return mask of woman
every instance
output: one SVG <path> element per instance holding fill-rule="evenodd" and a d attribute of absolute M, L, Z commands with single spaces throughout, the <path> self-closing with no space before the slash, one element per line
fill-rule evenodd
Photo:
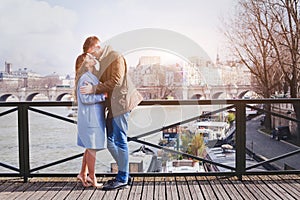
<path fill-rule="evenodd" d="M 94 186 L 95 187 L 100 187 L 101 185 L 97 183 L 97 180 L 95 175 L 95 171 L 96 151 L 105 148 L 105 123 L 104 108 L 105 94 L 94 94 L 84 95 L 79 93 L 79 88 L 84 85 L 88 82 L 93 85 L 97 85 L 99 82 L 97 77 L 95 76 L 96 72 L 95 66 L 97 61 L 93 57 L 93 56 L 87 53 L 84 53 L 78 57 L 82 58 L 77 60 L 76 65 L 81 67 L 76 67 L 75 90 L 75 95 L 78 106 L 78 118 L 77 122 L 78 132 L 77 144 L 82 147 L 86 148 L 83 156 L 81 172 L 77 175 L 77 179 L 81 181 L 84 187 Z"/>

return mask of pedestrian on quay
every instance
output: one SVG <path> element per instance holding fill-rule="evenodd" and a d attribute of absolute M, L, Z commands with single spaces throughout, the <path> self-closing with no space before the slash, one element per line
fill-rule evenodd
<path fill-rule="evenodd" d="M 77 175 L 77 179 L 81 181 L 82 185 L 85 187 L 93 186 L 94 187 L 100 187 L 103 185 L 98 183 L 95 175 L 95 171 L 96 151 L 100 150 L 105 148 L 105 106 L 104 107 L 105 96 L 103 93 L 99 94 L 92 93 L 90 94 L 82 94 L 79 92 L 79 88 L 88 82 L 89 84 L 93 85 L 97 85 L 99 81 L 96 75 L 96 71 L 95 66 L 97 62 L 91 54 L 85 52 L 79 56 L 76 61 L 75 95 L 76 101 L 78 105 L 78 114 L 77 127 L 78 131 L 77 144 L 82 147 L 86 148 L 83 156 L 82 163 L 81 172 Z"/>
<path fill-rule="evenodd" d="M 101 47 L 99 39 L 95 36 L 92 36 L 86 39 L 91 40 L 90 45 L 86 46 L 87 52 L 93 55 L 100 62 L 100 69 L 98 77 L 100 81 L 96 86 L 88 83 L 80 88 L 80 94 L 90 94 L 97 93 L 95 94 L 107 93 L 108 96 L 106 104 L 108 109 L 108 113 L 106 119 L 107 141 L 107 148 L 116 162 L 118 167 L 118 172 L 115 178 L 106 182 L 103 186 L 103 190 L 109 190 L 123 188 L 129 183 L 129 158 L 127 137 L 128 127 L 128 122 L 130 111 L 136 107 L 142 100 L 142 96 L 140 94 L 133 86 L 127 76 L 127 67 L 125 59 L 121 54 L 113 50 L 111 46 L 107 46 Z"/>

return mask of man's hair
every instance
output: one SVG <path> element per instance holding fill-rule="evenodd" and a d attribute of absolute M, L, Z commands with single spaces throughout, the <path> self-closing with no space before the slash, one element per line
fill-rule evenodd
<path fill-rule="evenodd" d="M 83 45 L 83 52 L 86 53 L 87 53 L 88 49 L 92 46 L 96 44 L 98 42 L 100 42 L 99 38 L 95 36 L 92 36 L 88 37 L 85 41 Z"/>

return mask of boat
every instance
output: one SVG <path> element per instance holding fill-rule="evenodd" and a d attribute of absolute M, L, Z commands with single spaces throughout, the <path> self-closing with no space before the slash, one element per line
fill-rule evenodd
<path fill-rule="evenodd" d="M 194 133 L 198 133 L 203 134 L 205 144 L 209 147 L 218 147 L 222 145 L 227 143 L 231 144 L 233 137 L 234 132 L 235 134 L 235 126 L 234 122 L 231 126 L 226 122 L 212 121 L 200 121 L 196 122 L 196 132 Z"/>
<path fill-rule="evenodd" d="M 205 138 L 206 136 L 208 140 L 213 140 L 220 139 L 223 137 L 225 137 L 226 133 L 229 128 L 229 124 L 225 122 L 207 121 L 201 121 L 196 123 L 197 128 L 196 133 L 203 133 Z"/>
<path fill-rule="evenodd" d="M 164 168 L 164 172 L 171 173 L 183 173 L 200 172 L 204 172 L 204 169 L 201 163 L 199 162 L 195 162 L 192 160 L 187 160 L 183 159 L 185 160 L 178 160 L 168 161 L 167 160 L 166 165 Z"/>

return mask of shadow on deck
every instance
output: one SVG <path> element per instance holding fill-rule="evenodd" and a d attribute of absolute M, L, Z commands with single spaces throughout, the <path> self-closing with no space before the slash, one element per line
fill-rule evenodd
<path fill-rule="evenodd" d="M 94 188 L 83 188 L 81 183 L 77 182 L 75 178 L 32 178 L 25 184 L 21 178 L 5 178 L 0 179 L 0 199 L 106 199 L 161 199 L 226 199 L 298 199 L 300 195 L 300 175 L 260 175 L 258 176 L 243 176 L 242 182 L 235 177 L 208 177 L 202 176 L 146 177 L 135 177 L 131 185 L 126 188 L 121 190 L 105 191 Z M 105 182 L 108 178 L 98 178 L 98 182 Z"/>

